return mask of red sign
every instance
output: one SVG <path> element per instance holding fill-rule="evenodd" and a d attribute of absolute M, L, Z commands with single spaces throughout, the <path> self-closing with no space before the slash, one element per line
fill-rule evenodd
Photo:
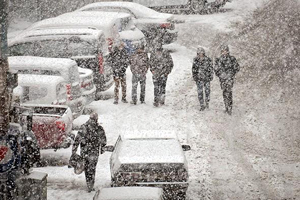
<path fill-rule="evenodd" d="M 2 161 L 5 157 L 9 149 L 8 147 L 4 146 L 0 146 L 0 161 Z"/>

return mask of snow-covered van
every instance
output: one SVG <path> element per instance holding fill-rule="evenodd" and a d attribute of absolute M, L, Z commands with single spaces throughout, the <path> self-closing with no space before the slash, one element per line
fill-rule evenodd
<path fill-rule="evenodd" d="M 62 77 L 65 83 L 66 95 L 67 93 L 66 103 L 71 109 L 74 115 L 74 117 L 78 117 L 83 111 L 85 103 L 85 100 L 82 96 L 82 92 L 79 83 L 79 78 L 78 67 L 75 61 L 68 59 L 63 59 L 45 58 L 26 56 L 22 56 L 20 57 L 9 57 L 8 59 L 9 65 L 12 70 L 17 70 L 19 75 L 19 86 L 21 85 L 26 86 L 31 88 L 34 95 L 35 91 L 39 91 L 38 96 L 40 98 L 35 99 L 34 103 L 55 104 L 53 101 L 55 96 L 54 93 L 48 94 L 47 90 L 48 91 L 55 91 L 55 88 L 58 83 L 58 78 Z M 42 89 L 37 89 L 42 87 L 41 86 L 45 87 Z M 53 82 L 52 80 L 56 80 L 57 82 Z"/>
<path fill-rule="evenodd" d="M 71 145 L 72 137 L 72 126 L 73 120 L 72 113 L 69 107 L 60 105 L 48 105 L 26 104 L 22 104 L 23 108 L 29 109 L 33 116 L 32 123 L 32 130 L 37 140 L 39 147 L 43 149 L 56 148 L 54 149 L 61 148 L 67 148 Z"/>
<path fill-rule="evenodd" d="M 112 188 L 103 188 L 97 191 L 93 199 L 94 200 L 166 200 L 162 189 L 161 188 L 149 187 L 114 187 Z"/>
<path fill-rule="evenodd" d="M 38 56 L 43 57 L 66 58 L 70 58 L 76 61 L 79 67 L 90 69 L 93 71 L 94 83 L 96 87 L 96 93 L 108 89 L 113 84 L 112 71 L 110 67 L 105 62 L 105 58 L 108 54 L 108 51 L 103 32 L 98 30 L 86 29 L 62 29 L 57 29 L 27 30 L 8 42 L 10 54 L 12 56 Z M 83 95 L 86 96 L 85 92 L 89 93 L 93 92 L 83 87 Z"/>
<path fill-rule="evenodd" d="M 147 186 L 163 188 L 167 199 L 185 199 L 187 189 L 189 184 L 188 181 L 188 168 L 186 158 L 183 151 L 191 150 L 189 145 L 181 145 L 176 137 L 170 137 L 162 132 L 159 134 L 150 134 L 147 138 L 147 134 L 141 133 L 140 135 L 136 134 L 124 134 L 119 137 L 114 147 L 114 148 L 105 147 L 113 150 L 110 160 L 111 182 L 112 187 L 137 186 Z"/>

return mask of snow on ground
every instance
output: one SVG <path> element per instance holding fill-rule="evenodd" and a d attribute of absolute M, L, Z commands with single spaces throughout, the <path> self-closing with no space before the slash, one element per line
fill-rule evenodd
<path fill-rule="evenodd" d="M 182 143 L 187 143 L 191 145 L 192 150 L 186 153 L 189 166 L 190 184 L 188 191 L 188 199 L 196 200 L 203 199 L 300 199 L 299 144 L 296 137 L 288 138 L 288 130 L 295 134 L 299 127 L 299 114 L 293 101 L 288 104 L 278 103 L 276 98 L 270 98 L 267 92 L 259 90 L 249 91 L 249 85 L 240 83 L 238 75 L 234 90 L 234 106 L 233 115 L 230 117 L 223 113 L 223 100 L 218 80 L 215 78 L 212 83 L 211 103 L 209 110 L 200 113 L 195 84 L 192 80 L 191 71 L 192 60 L 197 45 L 202 45 L 207 49 L 209 56 L 211 42 L 217 33 L 230 30 L 229 22 L 238 20 L 245 14 L 252 11 L 261 1 L 236 0 L 227 6 L 231 9 L 224 13 L 218 13 L 210 15 L 176 16 L 186 21 L 182 24 L 178 24 L 179 36 L 177 43 L 172 45 L 173 51 L 172 55 L 175 64 L 174 69 L 168 80 L 166 105 L 158 108 L 153 107 L 153 86 L 150 73 L 147 75 L 146 104 L 131 105 L 120 103 L 114 106 L 112 98 L 94 102 L 90 105 L 99 113 L 99 121 L 106 131 L 109 144 L 114 144 L 119 134 L 128 131 L 157 130 L 167 130 L 177 132 Z M 63 166 L 38 168 L 34 170 L 48 173 L 48 200 L 65 199 L 81 200 L 92 199 L 94 192 L 87 194 L 84 175 L 75 175 L 72 169 L 67 168 L 66 164 L 70 155 L 71 149 L 66 149 L 55 152 L 51 150 L 41 152 L 43 157 L 49 160 L 57 158 Z M 98 160 L 95 188 L 109 187 L 110 178 L 109 161 L 110 153 L 104 153 Z M 131 100 L 131 74 L 128 68 L 127 75 L 127 99 Z M 78 126 L 86 121 L 89 116 L 82 116 L 74 122 Z M 109 97 L 113 97 L 113 87 L 104 94 Z"/>

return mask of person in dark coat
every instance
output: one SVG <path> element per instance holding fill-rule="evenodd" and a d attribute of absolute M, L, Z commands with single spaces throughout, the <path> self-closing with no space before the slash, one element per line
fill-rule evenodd
<path fill-rule="evenodd" d="M 201 47 L 200 46 L 197 50 L 197 56 L 194 58 L 193 63 L 192 70 L 193 78 L 197 85 L 198 90 L 198 97 L 200 104 L 200 109 L 202 112 L 205 108 L 209 109 L 210 95 L 210 83 L 213 79 L 213 69 L 212 60 L 208 57 L 205 54 L 205 50 Z M 205 95 L 205 105 L 204 102 L 203 93 L 203 89 L 204 87 Z"/>
<path fill-rule="evenodd" d="M 173 68 L 173 61 L 171 55 L 169 51 L 165 50 L 161 47 L 152 52 L 150 58 L 150 71 L 151 71 L 153 75 L 154 93 L 154 101 L 153 105 L 158 108 L 159 104 L 164 105 L 165 103 L 166 84 L 167 82 L 168 76 L 171 72 Z"/>
<path fill-rule="evenodd" d="M 215 73 L 217 77 L 219 77 L 221 88 L 223 92 L 223 96 L 225 107 L 225 112 L 230 115 L 232 114 L 232 110 L 233 98 L 232 90 L 234 82 L 235 75 L 239 72 L 240 68 L 240 67 L 235 57 L 230 55 L 229 51 L 229 47 L 227 45 L 223 45 L 221 48 L 221 55 L 220 57 L 216 59 L 215 66 Z"/>
<path fill-rule="evenodd" d="M 122 90 L 122 102 L 124 103 L 128 103 L 126 99 L 126 86 L 127 88 L 126 81 L 126 70 L 129 64 L 129 56 L 125 48 L 123 43 L 119 46 L 115 46 L 112 51 L 109 55 L 107 61 L 112 68 L 114 81 L 115 82 L 114 99 L 114 104 L 118 104 L 119 96 L 119 90 L 121 84 Z"/>
<path fill-rule="evenodd" d="M 146 79 L 146 75 L 149 68 L 149 59 L 147 53 L 148 52 L 145 52 L 144 46 L 142 46 L 138 48 L 138 50 L 132 55 L 131 59 L 131 63 L 130 67 L 132 74 L 132 99 L 131 103 L 135 105 L 136 105 L 137 101 L 137 91 L 138 83 L 140 83 L 141 91 L 140 95 L 140 99 L 141 103 L 145 103 L 145 97 Z"/>
<path fill-rule="evenodd" d="M 72 155 L 76 154 L 78 146 L 80 145 L 80 155 L 83 157 L 85 165 L 84 169 L 85 173 L 86 181 L 88 189 L 88 193 L 94 190 L 94 186 L 96 170 L 99 154 L 103 154 L 103 147 L 106 146 L 106 137 L 105 132 L 102 126 L 98 124 L 98 113 L 92 113 L 89 120 L 84 124 L 80 128 L 76 136 L 73 146 L 72 151 Z"/>

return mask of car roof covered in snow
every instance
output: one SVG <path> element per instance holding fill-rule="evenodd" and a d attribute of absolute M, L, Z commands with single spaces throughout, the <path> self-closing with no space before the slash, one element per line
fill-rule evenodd
<path fill-rule="evenodd" d="M 64 70 L 68 70 L 68 67 L 72 66 L 77 65 L 76 61 L 70 59 L 64 58 L 47 58 L 43 57 L 27 56 L 14 56 L 12 57 L 8 57 L 9 68 L 11 68 L 14 70 L 34 69 L 49 69 L 61 71 Z"/>
<path fill-rule="evenodd" d="M 121 2 L 117 1 L 119 2 L 98 2 L 89 4 L 77 10 L 78 11 L 84 11 L 88 10 L 97 9 L 97 7 L 121 7 L 129 9 L 136 17 L 141 18 L 169 18 L 173 16 L 172 14 L 161 13 L 151 9 L 147 7 L 137 3 L 129 2 Z"/>
<path fill-rule="evenodd" d="M 18 74 L 18 84 L 19 86 L 36 87 L 44 87 L 49 88 L 54 87 L 56 90 L 56 86 L 57 84 L 65 82 L 65 80 L 60 76 L 41 75 L 31 74 Z"/>
<path fill-rule="evenodd" d="M 119 144 L 120 146 L 118 157 L 120 164 L 126 164 L 147 163 L 185 163 L 185 157 L 181 145 L 177 139 L 144 139 L 142 140 L 124 140 Z"/>
<path fill-rule="evenodd" d="M 118 18 L 130 17 L 130 15 L 125 13 L 102 12 L 74 12 L 70 13 L 66 13 L 57 17 L 53 18 L 46 19 L 36 23 L 29 27 L 29 30 L 36 29 L 53 29 L 61 28 L 65 29 L 70 28 L 87 28 L 96 30 L 96 29 L 105 31 L 104 32 L 104 34 L 108 34 L 108 35 L 114 30 L 111 30 L 111 26 L 114 26 Z"/>
<path fill-rule="evenodd" d="M 87 29 L 88 28 L 84 29 L 51 29 L 31 30 L 25 31 L 13 38 L 8 41 L 10 47 L 11 46 L 15 44 L 29 41 L 41 40 L 54 39 L 59 39 L 70 38 L 75 36 L 81 38 L 79 39 L 87 41 L 91 41 L 98 40 L 101 36 L 105 37 L 103 31 L 99 30 Z"/>
<path fill-rule="evenodd" d="M 171 130 L 140 130 L 138 131 L 126 131 L 121 134 L 122 140 L 137 140 L 141 139 L 145 140 L 149 139 L 178 139 L 176 132 Z"/>
<path fill-rule="evenodd" d="M 147 187 L 114 187 L 112 188 L 103 188 L 98 192 L 100 193 L 95 195 L 94 200 L 159 200 L 163 193 L 163 191 L 161 188 Z"/>

